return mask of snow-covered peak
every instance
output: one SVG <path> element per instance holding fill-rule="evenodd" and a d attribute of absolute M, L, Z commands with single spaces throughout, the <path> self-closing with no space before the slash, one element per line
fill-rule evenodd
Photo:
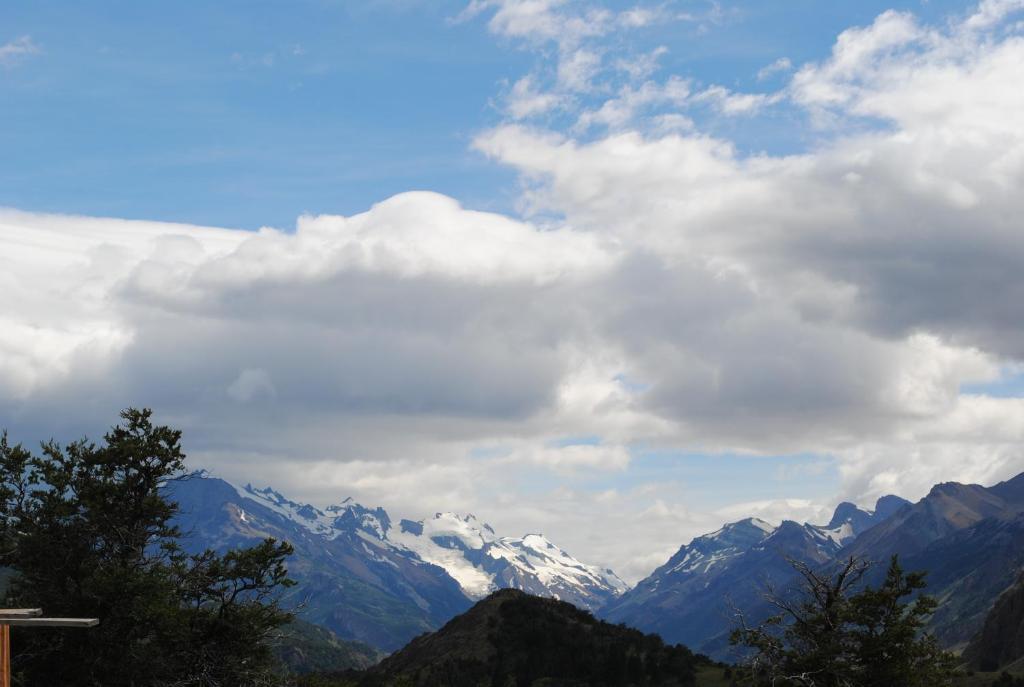
<path fill-rule="evenodd" d="M 540 534 L 529 534 L 522 537 L 499 537 L 491 527 L 470 514 L 465 515 L 449 512 L 438 512 L 431 518 L 418 521 L 402 520 L 398 528 L 389 533 L 388 539 L 407 548 L 425 560 L 446 569 L 471 598 L 481 598 L 495 589 L 510 586 L 570 600 L 583 605 L 598 606 L 598 601 L 622 593 L 628 586 L 611 571 L 583 564 Z"/>
<path fill-rule="evenodd" d="M 430 539 L 436 544 L 445 548 L 458 548 L 466 550 L 478 550 L 498 539 L 492 527 L 486 523 L 482 523 L 472 514 L 461 515 L 453 512 L 438 512 L 431 518 L 417 522 L 424 536 Z"/>
<path fill-rule="evenodd" d="M 384 508 L 370 509 L 348 498 L 340 503 L 321 510 L 311 505 L 291 501 L 270 487 L 258 489 L 248 484 L 244 487 L 233 487 L 242 498 L 253 500 L 311 533 L 332 540 L 344 535 L 359 537 L 363 545 L 379 551 L 386 550 L 443 568 L 471 598 L 480 598 L 499 588 L 512 587 L 567 600 L 594 610 L 609 599 L 624 592 L 629 587 L 610 570 L 581 563 L 541 534 L 528 534 L 520 538 L 498 536 L 494 529 L 471 514 L 438 511 L 432 517 L 417 521 L 402 519 L 395 528 Z"/>
<path fill-rule="evenodd" d="M 777 528 L 769 523 L 756 517 L 751 517 L 733 523 L 729 523 L 714 532 L 697 537 L 691 542 L 691 546 L 698 545 L 707 549 L 718 549 L 740 547 L 745 548 L 762 540 L 773 533 Z"/>
<path fill-rule="evenodd" d="M 378 540 L 384 540 L 390 525 L 390 520 L 386 512 L 381 508 L 371 510 L 347 498 L 340 504 L 321 510 L 309 504 L 302 504 L 288 499 L 269 486 L 259 490 L 248 483 L 244 487 L 232 486 L 241 497 L 251 499 L 264 506 L 313 533 L 332 539 L 344 531 L 359 531 Z"/>
<path fill-rule="evenodd" d="M 519 568 L 522 573 L 534 576 L 547 587 L 582 588 L 607 588 L 615 595 L 623 593 L 629 586 L 610 570 L 583 564 L 565 551 L 555 545 L 542 534 L 528 534 L 521 538 L 500 538 L 487 552 L 493 558 L 503 558 Z M 513 556 L 506 555 L 509 551 Z"/>
<path fill-rule="evenodd" d="M 333 517 L 332 526 L 337 530 L 358 530 L 370 535 L 379 540 L 384 541 L 391 526 L 390 517 L 383 508 L 370 509 L 347 498 L 339 505 L 331 506 L 327 510 Z"/>
<path fill-rule="evenodd" d="M 843 502 L 838 505 L 828 525 L 824 526 L 807 525 L 842 547 L 858 535 L 884 520 L 909 502 L 897 496 L 884 496 L 878 500 L 874 510 L 861 508 L 850 502 Z"/>
<path fill-rule="evenodd" d="M 809 528 L 813 533 L 830 541 L 840 547 L 852 539 L 856 536 L 854 526 L 851 521 L 845 521 L 837 526 L 828 528 L 809 526 Z"/>
<path fill-rule="evenodd" d="M 728 523 L 718 530 L 695 538 L 689 544 L 682 547 L 667 563 L 667 573 L 694 574 L 703 574 L 715 569 L 721 568 L 724 563 L 761 543 L 778 529 L 766 521 L 752 517 L 732 523 Z"/>
<path fill-rule="evenodd" d="M 328 536 L 333 529 L 331 523 L 332 518 L 322 511 L 309 504 L 302 504 L 289 500 L 271 487 L 257 489 L 248 483 L 243 487 L 231 485 L 242 498 L 250 499 L 271 510 L 285 518 L 298 524 L 310 532 L 324 536 Z"/>
<path fill-rule="evenodd" d="M 545 549 L 550 549 L 557 548 L 541 533 L 532 533 L 526 535 L 522 538 L 523 544 L 532 548 Z"/>

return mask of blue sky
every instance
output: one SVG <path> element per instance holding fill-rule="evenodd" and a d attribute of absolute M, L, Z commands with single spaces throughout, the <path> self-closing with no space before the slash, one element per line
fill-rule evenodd
<path fill-rule="evenodd" d="M 3 111 L 3 204 L 29 209 L 162 219 L 232 227 L 291 226 L 302 212 L 354 212 L 401 190 L 429 188 L 475 198 L 488 205 L 510 176 L 467 151 L 469 136 L 488 117 L 487 101 L 514 56 L 498 48 L 476 27 L 447 25 L 455 6 L 356 3 L 169 3 L 142 5 L 129 2 L 92 5 L 73 3 L 5 3 L 0 22 L 11 38 L 28 33 L 43 52 L 2 80 L 3 100 L 19 104 Z"/>
<path fill-rule="evenodd" d="M 127 405 L 148 405 L 184 432 L 193 464 L 322 505 L 348 495 L 412 518 L 444 509 L 472 511 L 508 535 L 541 530 L 581 559 L 606 564 L 634 581 L 692 536 L 747 515 L 823 521 L 841 498 L 867 505 L 886 492 L 917 499 L 939 480 L 994 482 L 1024 470 L 1024 335 L 1024 247 L 1017 218 L 1024 215 L 1024 88 L 1024 0 L 847 2 L 605 2 L 584 0 L 7 3 L 0 12 L 0 417 L 18 440 L 96 435 Z"/>
<path fill-rule="evenodd" d="M 510 210 L 515 205 L 515 174 L 470 149 L 473 136 L 503 119 L 494 102 L 501 89 L 536 62 L 550 59 L 488 34 L 483 17 L 455 22 L 465 3 L 386 0 L 363 2 L 80 2 L 9 2 L 0 7 L 1 40 L 29 35 L 40 52 L 0 77 L 0 99 L 8 105 L 0 111 L 0 205 L 39 211 L 151 219 L 251 229 L 266 225 L 290 229 L 300 213 L 354 214 L 402 190 L 425 189 L 452 195 L 472 208 Z M 797 64 L 826 57 L 837 34 L 849 26 L 865 24 L 886 8 L 906 8 L 929 20 L 966 9 L 958 2 L 803 2 L 773 3 L 668 3 L 682 12 L 710 15 L 704 22 L 671 22 L 632 33 L 623 39 L 634 52 L 666 45 L 662 71 L 737 89 L 759 91 L 778 84 L 757 80 L 757 71 L 784 55 Z M 782 110 L 753 126 L 705 119 L 707 130 L 724 133 L 747 151 L 787 152 L 813 146 L 819 134 L 793 125 L 796 115 Z M 632 8 L 632 3 L 607 3 L 607 7 Z"/>

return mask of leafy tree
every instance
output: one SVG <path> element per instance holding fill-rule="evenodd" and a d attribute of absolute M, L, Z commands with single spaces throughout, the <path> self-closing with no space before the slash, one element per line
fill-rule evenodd
<path fill-rule="evenodd" d="M 779 611 L 755 628 L 743 624 L 732 632 L 731 643 L 748 647 L 752 652 L 745 666 L 747 684 L 810 687 L 929 687 L 949 684 L 955 665 L 955 658 L 940 649 L 934 637 L 923 632 L 924 624 L 935 608 L 936 600 L 923 594 L 908 600 L 926 586 L 923 573 L 904 573 L 896 556 L 891 559 L 884 582 L 876 588 L 862 586 L 870 565 L 865 561 L 852 557 L 831 572 L 819 572 L 804 564 L 792 562 L 801 579 L 799 594 L 783 596 L 770 591 L 767 598 Z"/>
<path fill-rule="evenodd" d="M 217 686 L 270 684 L 275 669 L 265 639 L 292 617 L 278 606 L 276 592 L 291 584 L 283 561 L 292 551 L 290 545 L 268 539 L 256 547 L 219 554 L 209 551 L 189 556 L 177 545 L 181 532 L 172 524 L 178 506 L 164 497 L 163 488 L 172 480 L 187 478 L 179 431 L 151 423 L 151 411 L 129 409 L 120 414 L 123 422 L 107 433 L 101 446 L 82 440 L 62 448 L 54 442 L 44 443 L 38 456 L 0 436 L 0 564 L 16 571 L 4 602 L 9 606 L 40 606 L 51 616 L 98 617 L 101 625 L 88 630 L 28 630 L 18 633 L 15 661 L 16 684 L 80 686 Z"/>

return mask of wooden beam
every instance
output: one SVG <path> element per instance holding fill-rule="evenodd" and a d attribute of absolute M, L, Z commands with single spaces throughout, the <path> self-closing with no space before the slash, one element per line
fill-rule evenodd
<path fill-rule="evenodd" d="M 42 616 L 42 609 L 36 608 L 24 608 L 22 609 L 0 609 L 0 619 L 19 618 L 27 618 Z"/>
<path fill-rule="evenodd" d="M 99 624 L 99 620 L 95 618 L 12 618 L 0 620 L 0 624 L 16 627 L 65 627 L 82 628 L 93 627 Z"/>

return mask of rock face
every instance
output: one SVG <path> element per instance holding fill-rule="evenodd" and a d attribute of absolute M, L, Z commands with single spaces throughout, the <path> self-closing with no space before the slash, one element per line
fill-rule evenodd
<path fill-rule="evenodd" d="M 999 670 L 1024 656 L 1024 576 L 1021 576 L 1013 586 L 1001 595 L 987 616 L 981 630 L 971 641 L 963 652 L 963 659 L 974 669 L 984 671 L 994 671 Z"/>
<path fill-rule="evenodd" d="M 413 640 L 408 646 L 387 658 L 363 677 L 361 685 L 461 686 L 517 684 L 522 685 L 693 685 L 696 659 L 687 648 L 666 646 L 660 638 L 596 620 L 591 614 L 565 602 L 533 596 L 517 590 L 502 590 L 492 594 L 436 632 Z"/>
<path fill-rule="evenodd" d="M 292 543 L 296 552 L 289 562 L 289 573 L 299 584 L 289 592 L 290 600 L 303 605 L 303 619 L 327 627 L 345 639 L 359 640 L 389 652 L 403 645 L 413 637 L 436 628 L 494 589 L 511 587 L 566 600 L 585 608 L 595 608 L 621 593 L 627 586 L 610 571 L 580 563 L 539 534 L 519 538 L 499 537 L 493 529 L 471 517 L 442 512 L 425 521 L 401 520 L 397 528 L 384 508 L 367 508 L 348 499 L 322 510 L 311 505 L 294 502 L 270 488 L 237 487 L 217 478 L 196 477 L 169 485 L 167 494 L 182 507 L 177 523 L 186 535 L 185 546 L 192 550 L 228 548 L 253 544 L 269 536 Z"/>
<path fill-rule="evenodd" d="M 840 504 L 827 526 L 818 526 L 787 521 L 776 527 L 754 517 L 729 524 L 717 531 L 697 538 L 683 547 L 666 563 L 632 589 L 600 610 L 600 616 L 614 622 L 622 622 L 647 632 L 658 632 L 666 641 L 683 643 L 698 651 L 721 657 L 729 656 L 728 633 L 736 623 L 735 612 L 761 614 L 762 593 L 766 587 L 785 588 L 794 578 L 791 559 L 815 566 L 831 562 L 843 546 L 905 505 L 902 499 L 888 497 L 879 501 L 875 511 L 864 511 L 849 503 Z"/>

